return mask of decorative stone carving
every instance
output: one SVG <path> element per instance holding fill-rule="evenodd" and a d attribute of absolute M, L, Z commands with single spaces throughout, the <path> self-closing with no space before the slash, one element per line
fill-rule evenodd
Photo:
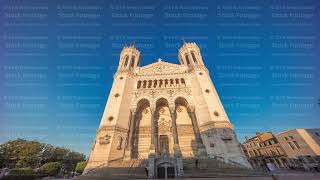
<path fill-rule="evenodd" d="M 153 97 L 157 94 L 156 91 L 153 90 L 148 93 Z"/>
<path fill-rule="evenodd" d="M 160 135 L 161 133 L 165 133 L 169 131 L 170 131 L 171 125 L 172 127 L 172 123 L 171 119 L 168 119 L 162 118 L 158 120 L 158 126 Z"/>
<path fill-rule="evenodd" d="M 163 109 L 162 107 L 160 110 L 160 113 L 164 113 L 165 111 L 164 107 Z"/>
<path fill-rule="evenodd" d="M 150 100 L 150 101 L 154 101 L 158 99 L 160 97 L 165 97 L 168 99 L 169 97 L 172 101 L 177 97 L 181 97 L 179 96 L 185 97 L 189 97 L 191 94 L 191 89 L 188 87 L 181 87 L 177 88 L 173 88 L 157 89 L 149 89 L 137 90 L 133 91 L 134 97 L 133 105 L 136 105 L 140 99 L 144 98 Z M 190 99 L 188 99 L 188 101 L 190 104 L 192 103 Z"/>
<path fill-rule="evenodd" d="M 117 149 L 119 150 L 123 149 L 122 148 L 123 137 L 119 136 L 118 139 L 118 144 Z"/>
<path fill-rule="evenodd" d="M 111 136 L 107 134 L 108 135 L 103 136 L 99 138 L 99 144 L 109 144 L 110 142 Z"/>
<path fill-rule="evenodd" d="M 107 131 L 108 133 L 108 131 L 112 132 L 110 131 L 115 131 L 123 133 L 127 133 L 128 131 L 128 129 L 125 129 L 121 127 L 117 126 L 102 126 L 97 130 L 97 134 Z"/>
<path fill-rule="evenodd" d="M 187 68 L 179 65 L 166 62 L 160 61 L 153 63 L 149 65 L 143 67 L 139 69 L 138 75 L 154 75 L 158 74 L 160 75 L 178 73 L 185 73 L 187 70 Z"/>
<path fill-rule="evenodd" d="M 172 90 L 168 90 L 167 93 L 168 93 L 171 98 L 174 93 L 174 90 L 170 89 Z"/>

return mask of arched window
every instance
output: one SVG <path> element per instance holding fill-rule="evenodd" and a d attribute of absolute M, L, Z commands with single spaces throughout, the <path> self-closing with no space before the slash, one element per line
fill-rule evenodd
<path fill-rule="evenodd" d="M 157 86 L 157 82 L 159 81 L 155 80 L 154 79 L 153 87 L 156 88 Z"/>
<path fill-rule="evenodd" d="M 179 54 L 179 59 L 180 59 L 182 64 L 184 64 L 184 62 L 181 57 L 181 54 Z"/>
<path fill-rule="evenodd" d="M 131 67 L 134 67 L 135 61 L 135 56 L 132 56 L 131 59 Z"/>
<path fill-rule="evenodd" d="M 151 88 L 152 86 L 152 80 L 149 80 L 148 83 L 148 88 Z"/>
<path fill-rule="evenodd" d="M 163 80 L 161 78 L 159 85 L 160 89 L 161 88 L 163 84 Z"/>
<path fill-rule="evenodd" d="M 188 66 L 190 63 L 190 62 L 188 54 L 185 54 L 185 58 L 187 62 Z"/>
<path fill-rule="evenodd" d="M 141 81 L 138 81 L 137 88 L 138 89 L 142 88 L 141 87 Z"/>
<path fill-rule="evenodd" d="M 124 68 L 125 67 L 126 67 L 128 63 L 129 59 L 129 58 L 128 54 L 125 58 Z"/>
<path fill-rule="evenodd" d="M 174 84 L 174 80 L 172 79 L 170 79 L 170 86 L 173 86 Z"/>
<path fill-rule="evenodd" d="M 147 84 L 147 81 L 145 79 L 143 82 L 143 88 L 146 88 Z"/>
<path fill-rule="evenodd" d="M 168 79 L 165 79 L 165 87 L 167 87 L 168 83 Z"/>
<path fill-rule="evenodd" d="M 185 81 L 182 77 L 181 80 L 181 84 L 185 86 L 186 84 L 185 85 Z"/>
<path fill-rule="evenodd" d="M 193 58 L 194 63 L 198 64 L 197 60 L 195 56 L 194 52 L 191 52 L 192 60 Z"/>
<path fill-rule="evenodd" d="M 176 86 L 180 86 L 179 81 L 179 79 L 176 79 Z"/>

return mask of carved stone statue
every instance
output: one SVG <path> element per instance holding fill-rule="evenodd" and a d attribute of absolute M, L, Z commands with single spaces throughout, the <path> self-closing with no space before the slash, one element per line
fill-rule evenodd
<path fill-rule="evenodd" d="M 107 134 L 106 135 L 99 138 L 99 144 L 109 144 L 110 142 L 111 136 Z"/>
<path fill-rule="evenodd" d="M 118 138 L 118 142 L 117 149 L 119 150 L 123 149 L 122 148 L 123 137 L 119 136 Z"/>

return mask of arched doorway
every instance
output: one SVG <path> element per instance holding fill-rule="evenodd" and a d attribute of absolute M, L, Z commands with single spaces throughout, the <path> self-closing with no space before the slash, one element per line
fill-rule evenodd
<path fill-rule="evenodd" d="M 162 163 L 157 166 L 157 178 L 160 179 L 164 179 L 175 178 L 175 168 L 173 164 L 166 162 L 167 163 Z"/>
<path fill-rule="evenodd" d="M 159 154 L 161 155 L 165 155 L 169 154 L 169 139 L 168 135 L 160 135 L 159 138 Z"/>
<path fill-rule="evenodd" d="M 183 146 L 180 146 L 181 152 L 183 157 L 193 157 L 197 155 L 198 154 L 197 147 L 197 143 L 196 134 L 194 129 L 196 126 L 195 122 L 193 122 L 190 116 L 190 114 L 188 102 L 185 98 L 179 97 L 175 100 L 176 120 L 177 132 L 179 139 L 179 144 L 183 144 Z"/>
<path fill-rule="evenodd" d="M 168 105 L 168 101 L 164 98 L 161 98 L 157 100 L 156 105 L 156 113 L 155 117 L 156 121 L 155 123 L 156 131 L 155 129 L 156 142 L 155 142 L 157 154 L 162 157 L 165 156 L 169 156 L 172 152 L 173 154 L 173 137 L 171 129 L 172 127 L 172 120 L 170 110 Z"/>
<path fill-rule="evenodd" d="M 134 119 L 134 126 L 133 130 L 134 132 L 133 136 L 132 153 L 132 158 L 139 158 L 139 159 L 148 157 L 149 149 L 149 147 L 151 143 L 150 137 L 151 133 L 150 131 L 151 125 L 151 114 L 150 105 L 149 101 L 145 99 L 141 99 L 137 104 L 137 108 L 136 115 Z"/>

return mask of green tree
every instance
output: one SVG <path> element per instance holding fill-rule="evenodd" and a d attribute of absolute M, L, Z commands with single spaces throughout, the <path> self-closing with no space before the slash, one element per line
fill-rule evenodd
<path fill-rule="evenodd" d="M 61 167 L 61 163 L 57 162 L 49 162 L 47 163 L 46 163 L 40 167 L 39 171 L 46 174 L 53 176 L 58 175 L 60 171 Z"/>
<path fill-rule="evenodd" d="M 17 140 L 6 142 L 8 143 L 2 144 L 0 146 L 0 156 L 3 160 L 2 167 L 19 167 L 17 168 L 25 167 L 29 167 L 33 168 L 37 166 L 36 161 L 37 163 L 37 155 L 40 151 L 43 145 L 40 143 L 36 141 L 28 141 L 21 139 L 17 139 Z"/>
<path fill-rule="evenodd" d="M 75 170 L 77 173 L 83 173 L 84 170 L 87 164 L 87 162 L 86 161 L 82 161 L 82 162 L 77 163 Z"/>
<path fill-rule="evenodd" d="M 62 147 L 57 147 L 47 144 L 42 143 L 35 141 L 29 141 L 22 139 L 18 139 L 13 141 L 9 141 L 5 143 L 0 145 L 0 168 L 4 167 L 15 168 L 23 168 L 25 167 L 38 168 L 42 165 L 49 162 L 58 162 L 61 164 L 61 168 L 66 172 L 70 172 L 74 170 L 78 162 L 84 161 L 85 157 L 83 154 L 76 152 L 70 150 Z"/>

